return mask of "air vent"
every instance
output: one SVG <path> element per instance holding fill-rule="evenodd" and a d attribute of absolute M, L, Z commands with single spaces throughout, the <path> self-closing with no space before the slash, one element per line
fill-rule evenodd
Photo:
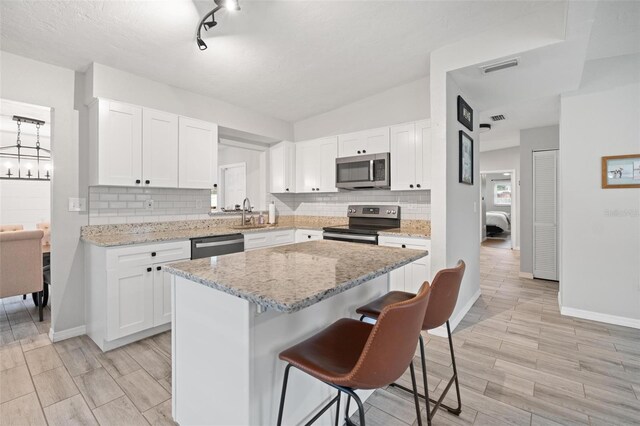
<path fill-rule="evenodd" d="M 508 60 L 483 66 L 480 67 L 481 71 L 485 74 L 509 68 L 518 66 L 519 63 L 518 58 L 514 58 Z"/>
<path fill-rule="evenodd" d="M 501 114 L 497 115 L 495 115 L 490 117 L 492 121 L 496 122 L 497 121 L 505 120 L 505 116 Z"/>

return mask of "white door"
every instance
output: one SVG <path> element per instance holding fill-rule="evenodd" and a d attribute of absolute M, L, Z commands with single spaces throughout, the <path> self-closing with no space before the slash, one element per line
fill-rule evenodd
<path fill-rule="evenodd" d="M 365 136 L 364 132 L 355 132 L 350 134 L 338 135 L 338 156 L 343 157 L 355 156 L 361 154 L 364 148 L 365 150 Z"/>
<path fill-rule="evenodd" d="M 216 124 L 188 118 L 184 117 L 179 117 L 179 179 L 178 183 L 180 188 L 193 188 L 210 189 L 217 185 L 217 160 L 218 128 Z"/>
<path fill-rule="evenodd" d="M 558 281 L 558 255 L 557 242 L 558 238 L 557 173 L 557 150 L 533 152 L 534 212 L 533 216 L 534 226 L 533 232 L 534 256 L 533 276 L 538 278 Z"/>
<path fill-rule="evenodd" d="M 296 144 L 296 191 L 300 193 L 309 193 L 316 192 L 315 189 L 318 185 L 317 178 L 318 163 L 319 159 L 317 157 L 318 149 L 314 141 Z"/>
<path fill-rule="evenodd" d="M 142 108 L 118 102 L 100 99 L 98 107 L 99 111 L 98 142 L 98 184 L 103 185 L 112 185 L 133 186 L 140 185 L 142 181 Z"/>
<path fill-rule="evenodd" d="M 164 270 L 164 264 L 155 264 L 153 267 L 153 301 L 154 305 L 153 310 L 153 327 L 171 322 L 172 312 L 171 285 L 171 274 L 165 273 Z M 177 262 L 189 259 L 183 259 L 174 261 Z"/>
<path fill-rule="evenodd" d="M 415 131 L 416 127 L 414 123 L 400 125 L 391 127 L 391 189 L 404 191 L 417 189 L 416 172 L 416 142 Z"/>
<path fill-rule="evenodd" d="M 365 131 L 365 152 L 362 154 L 369 154 L 386 153 L 390 151 L 390 130 L 388 126 L 383 128 L 373 129 Z"/>
<path fill-rule="evenodd" d="M 430 120 L 423 120 L 415 124 L 415 137 L 416 143 L 415 148 L 416 170 L 416 185 L 415 189 L 431 189 L 431 157 L 432 149 Z"/>
<path fill-rule="evenodd" d="M 318 155 L 314 160 L 317 165 L 316 171 L 317 175 L 316 180 L 317 184 L 316 188 L 316 192 L 337 192 L 336 183 L 336 160 L 338 153 L 337 137 L 331 137 L 329 138 L 325 138 L 318 141 Z"/>
<path fill-rule="evenodd" d="M 153 270 L 150 266 L 138 266 L 107 271 L 107 339 L 111 340 L 119 338 L 151 328 L 154 320 L 153 279 Z"/>
<path fill-rule="evenodd" d="M 176 115 L 144 108 L 143 113 L 142 151 L 143 159 L 143 186 L 148 187 L 178 188 L 178 116 Z"/>

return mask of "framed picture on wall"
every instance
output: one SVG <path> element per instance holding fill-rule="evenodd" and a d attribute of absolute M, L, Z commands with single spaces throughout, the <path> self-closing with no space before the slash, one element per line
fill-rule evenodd
<path fill-rule="evenodd" d="M 458 121 L 471 131 L 473 131 L 473 110 L 461 96 L 457 96 L 457 117 Z"/>
<path fill-rule="evenodd" d="M 602 188 L 606 189 L 619 188 L 640 188 L 640 154 L 632 154 L 628 155 L 610 156 L 602 157 Z"/>
<path fill-rule="evenodd" d="M 473 154 L 473 139 L 463 131 L 459 131 L 459 182 L 470 185 L 474 184 L 473 173 L 474 175 L 473 166 L 474 161 Z"/>

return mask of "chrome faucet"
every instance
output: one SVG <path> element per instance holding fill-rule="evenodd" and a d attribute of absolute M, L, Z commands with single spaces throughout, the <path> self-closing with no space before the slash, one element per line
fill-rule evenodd
<path fill-rule="evenodd" d="M 242 225 L 245 226 L 248 224 L 252 223 L 254 220 L 250 201 L 248 197 L 243 200 L 242 211 Z M 247 212 L 251 214 L 250 215 L 247 219 L 246 214 Z"/>

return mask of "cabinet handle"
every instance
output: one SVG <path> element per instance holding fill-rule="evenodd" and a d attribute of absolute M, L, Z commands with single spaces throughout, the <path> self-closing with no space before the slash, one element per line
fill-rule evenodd
<path fill-rule="evenodd" d="M 153 257 L 154 257 L 158 254 L 156 252 L 152 252 L 151 255 Z"/>
<path fill-rule="evenodd" d="M 152 270 L 151 266 L 150 268 L 149 266 L 147 269 L 147 272 L 151 272 Z"/>
<path fill-rule="evenodd" d="M 308 235 L 308 239 L 311 239 L 311 235 Z"/>
<path fill-rule="evenodd" d="M 406 248 L 406 245 L 404 244 L 403 243 L 401 247 L 403 248 Z"/>
<path fill-rule="evenodd" d="M 412 184 L 409 185 L 411 189 L 412 188 L 415 186 Z"/>
<path fill-rule="evenodd" d="M 150 180 L 145 180 L 145 184 L 150 184 Z"/>
<path fill-rule="evenodd" d="M 140 178 L 139 180 L 138 178 L 135 182 L 136 184 L 140 184 L 141 182 Z"/>
<path fill-rule="evenodd" d="M 421 188 L 421 185 L 419 184 L 415 185 L 418 187 L 416 188 Z"/>
<path fill-rule="evenodd" d="M 320 188 L 316 188 L 316 191 L 320 191 Z"/>
<path fill-rule="evenodd" d="M 284 191 L 289 192 L 289 188 L 285 188 L 287 189 Z"/>
<path fill-rule="evenodd" d="M 357 154 L 361 154 L 361 151 L 357 151 Z"/>
<path fill-rule="evenodd" d="M 218 186 L 216 182 L 214 185 L 213 183 L 213 187 L 216 188 L 218 188 L 216 187 Z"/>
<path fill-rule="evenodd" d="M 156 269 L 157 271 L 161 271 L 162 267 L 161 266 L 157 266 Z"/>
<path fill-rule="evenodd" d="M 363 153 L 366 153 L 366 150 L 363 150 Z"/>
<path fill-rule="evenodd" d="M 315 188 L 312 188 L 312 191 L 315 191 Z"/>

